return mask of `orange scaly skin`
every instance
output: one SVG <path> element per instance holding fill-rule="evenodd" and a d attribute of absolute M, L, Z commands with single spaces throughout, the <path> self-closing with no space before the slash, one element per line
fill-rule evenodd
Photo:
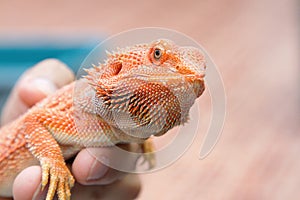
<path fill-rule="evenodd" d="M 198 49 L 191 47 L 180 47 L 168 40 L 158 40 L 148 44 L 141 44 L 130 47 L 123 48 L 112 54 L 108 54 L 108 58 L 104 63 L 87 70 L 88 75 L 81 79 L 62 88 L 53 95 L 46 98 L 16 120 L 0 129 L 0 196 L 12 196 L 12 184 L 18 173 L 28 166 L 40 164 L 42 168 L 42 189 L 49 183 L 49 187 L 46 200 L 53 199 L 55 192 L 60 200 L 70 199 L 70 190 L 74 184 L 74 179 L 65 163 L 65 159 L 69 158 L 85 147 L 101 147 L 121 143 L 141 142 L 146 152 L 152 152 L 153 149 L 148 139 L 151 135 L 159 136 L 176 126 L 187 122 L 189 110 L 195 100 L 204 92 L 204 84 L 205 62 L 203 54 Z M 154 164 L 154 156 L 146 157 L 152 168 Z M 81 124 L 80 128 L 76 127 L 77 121 Z"/>

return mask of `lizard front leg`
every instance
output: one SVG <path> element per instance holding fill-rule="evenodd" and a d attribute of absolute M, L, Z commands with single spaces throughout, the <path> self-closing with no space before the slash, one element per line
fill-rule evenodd
<path fill-rule="evenodd" d="M 149 168 L 149 169 L 153 169 L 156 165 L 155 151 L 155 148 L 154 143 L 152 139 L 153 138 L 148 138 L 148 139 L 144 141 L 141 145 L 142 150 L 144 154 L 143 153 L 144 161 L 147 162 L 148 162 Z"/>
<path fill-rule="evenodd" d="M 65 200 L 70 199 L 71 194 L 70 190 L 73 186 L 75 181 L 72 175 L 66 165 L 60 148 L 58 144 L 46 127 L 44 126 L 37 120 L 35 114 L 28 116 L 24 119 L 25 126 L 23 130 L 26 137 L 26 144 L 30 151 L 39 161 L 41 165 L 42 169 L 42 191 L 49 182 L 49 187 L 47 195 L 46 200 L 52 200 L 56 192 L 57 193 L 59 200 Z"/>

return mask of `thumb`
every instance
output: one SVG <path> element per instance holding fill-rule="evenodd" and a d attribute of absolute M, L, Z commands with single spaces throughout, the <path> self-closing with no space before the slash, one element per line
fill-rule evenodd
<path fill-rule="evenodd" d="M 3 125 L 13 120 L 25 112 L 29 108 L 59 88 L 73 81 L 74 79 L 74 74 L 66 65 L 59 61 L 55 59 L 48 59 L 39 63 L 27 71 L 22 75 L 13 89 L 3 109 L 1 117 L 1 124 Z"/>

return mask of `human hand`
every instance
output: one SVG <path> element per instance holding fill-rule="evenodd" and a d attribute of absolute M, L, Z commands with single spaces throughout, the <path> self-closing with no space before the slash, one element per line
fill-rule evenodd
<path fill-rule="evenodd" d="M 72 172 L 77 182 L 72 192 L 72 199 L 134 199 L 139 193 L 141 185 L 138 176 L 128 174 L 109 168 L 98 161 L 91 155 L 87 149 L 83 149 L 76 157 L 72 165 Z M 24 74 L 17 83 L 9 97 L 5 106 L 4 106 L 1 118 L 1 124 L 4 125 L 13 120 L 26 111 L 33 105 L 58 89 L 74 80 L 74 74 L 62 63 L 57 60 L 49 59 L 38 64 L 26 72 Z M 21 199 L 24 200 L 36 198 L 40 199 L 44 197 L 47 190 L 40 192 L 41 184 L 41 170 L 40 166 L 32 166 L 23 170 L 16 178 L 13 185 L 13 196 L 15 200 Z M 105 148 L 93 148 L 92 150 L 95 154 L 103 156 L 109 160 L 109 151 L 106 151 Z M 0 200 L 6 199 L 0 197 Z"/>

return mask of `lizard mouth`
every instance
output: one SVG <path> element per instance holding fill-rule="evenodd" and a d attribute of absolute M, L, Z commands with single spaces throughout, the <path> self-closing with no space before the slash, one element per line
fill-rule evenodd
<path fill-rule="evenodd" d="M 204 92 L 205 88 L 204 80 L 205 74 L 203 73 L 199 73 L 201 74 L 190 74 L 184 75 L 185 78 L 187 82 L 188 82 L 192 85 L 194 92 L 196 96 L 196 97 L 200 97 L 203 92 Z"/>

